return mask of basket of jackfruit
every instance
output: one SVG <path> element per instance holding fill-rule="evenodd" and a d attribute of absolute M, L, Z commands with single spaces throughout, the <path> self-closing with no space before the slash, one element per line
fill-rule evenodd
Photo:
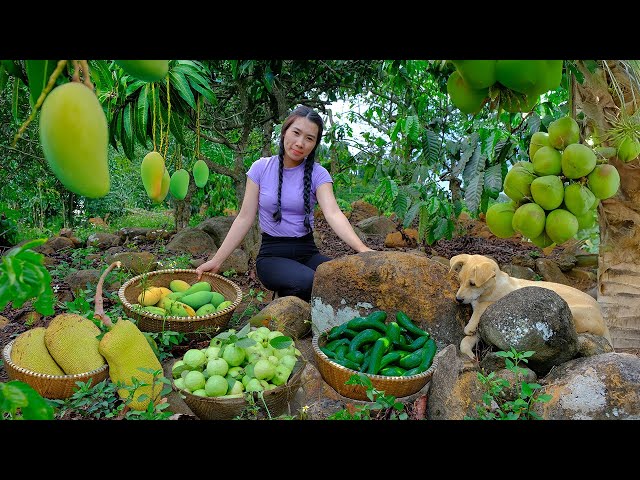
<path fill-rule="evenodd" d="M 132 278 L 122 285 L 118 292 L 118 296 L 128 316 L 135 319 L 140 330 L 150 332 L 174 331 L 186 334 L 191 339 L 211 338 L 211 335 L 224 330 L 235 310 L 242 300 L 242 292 L 239 286 L 222 275 L 204 272 L 199 281 L 195 269 L 167 269 L 142 274 Z"/>
<path fill-rule="evenodd" d="M 257 419 L 272 419 L 286 413 L 291 402 L 301 385 L 303 371 L 306 363 L 292 338 L 284 335 L 281 331 L 262 326 L 256 328 L 247 324 L 238 331 L 231 329 L 220 333 L 211 339 L 207 347 L 190 349 L 172 364 L 172 388 L 179 393 L 187 405 L 198 418 L 205 420 L 227 420 L 249 418 L 257 411 Z"/>
<path fill-rule="evenodd" d="M 109 373 L 108 363 L 99 351 L 99 341 L 97 337 L 102 331 L 93 321 L 74 313 L 63 313 L 53 318 L 46 327 L 34 327 L 23 332 L 5 346 L 2 357 L 9 379 L 22 381 L 30 385 L 43 397 L 51 399 L 64 399 L 70 397 L 78 387 L 77 382 L 91 382 L 92 386 L 107 378 Z"/>

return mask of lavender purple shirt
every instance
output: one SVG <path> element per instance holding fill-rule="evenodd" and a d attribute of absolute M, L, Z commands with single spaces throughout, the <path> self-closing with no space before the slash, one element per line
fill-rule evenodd
<path fill-rule="evenodd" d="M 247 176 L 259 186 L 259 198 L 258 205 L 259 223 L 262 231 L 272 236 L 301 237 L 308 233 L 304 224 L 305 213 L 303 197 L 304 177 L 304 162 L 294 168 L 283 168 L 283 176 L 281 194 L 281 222 L 277 223 L 272 217 L 277 207 L 279 163 L 278 155 L 270 157 L 263 157 L 255 161 L 248 170 Z M 333 181 L 328 171 L 315 161 L 312 169 L 310 198 L 311 206 L 310 222 L 312 229 L 314 225 L 313 210 L 317 202 L 315 193 L 318 186 Z"/>

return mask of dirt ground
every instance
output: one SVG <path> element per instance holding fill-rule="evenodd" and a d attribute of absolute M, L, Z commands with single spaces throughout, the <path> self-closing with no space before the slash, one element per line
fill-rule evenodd
<path fill-rule="evenodd" d="M 502 239 L 491 236 L 487 238 L 477 236 L 472 233 L 455 237 L 450 240 L 440 240 L 431 246 L 427 246 L 425 250 L 428 255 L 439 255 L 447 258 L 462 253 L 490 255 L 500 263 L 509 263 L 514 256 L 526 255 L 532 250 L 537 250 L 540 257 L 545 255 L 538 248 L 527 242 L 514 241 L 513 239 Z M 0 314 L 8 319 L 9 323 L 0 329 L 0 351 L 14 338 L 28 328 L 24 316 L 32 309 L 29 301 L 22 308 L 14 309 L 9 305 Z M 323 244 L 319 251 L 324 254 L 336 258 L 353 253 L 350 247 L 337 237 L 324 219 L 320 217 L 316 221 L 316 228 L 323 239 Z M 239 275 L 233 278 L 245 294 L 251 289 L 267 291 L 262 303 L 255 306 L 262 309 L 271 299 L 271 293 L 264 288 L 255 274 L 255 267 L 251 261 L 249 271 L 244 275 Z M 388 248 L 384 246 L 384 239 L 373 236 L 368 236 L 366 244 L 377 251 L 392 250 L 408 250 L 408 248 Z M 160 259 L 166 256 L 161 248 L 162 244 L 157 243 L 152 246 L 144 248 L 157 254 Z M 57 253 L 54 259 L 70 261 L 71 251 Z M 31 326 L 46 326 L 52 317 L 38 318 Z M 4 367 L 0 365 L 0 382 L 5 382 L 9 380 Z M 104 307 L 107 312 L 115 300 L 105 297 Z M 173 355 L 180 353 L 193 345 L 181 345 Z M 576 286 L 586 291 L 594 286 L 586 284 Z M 98 259 L 94 268 L 103 269 L 104 265 Z M 640 355 L 640 349 L 636 350 L 628 349 L 624 351 Z M 237 311 L 243 311 L 245 304 L 241 304 Z M 554 250 L 549 256 L 557 255 L 558 251 Z M 57 295 L 64 292 L 64 285 Z M 60 308 L 56 313 L 64 313 Z"/>

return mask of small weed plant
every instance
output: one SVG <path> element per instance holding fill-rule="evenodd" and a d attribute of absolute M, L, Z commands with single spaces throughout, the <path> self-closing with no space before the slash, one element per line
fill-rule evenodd
<path fill-rule="evenodd" d="M 408 420 L 408 415 L 404 408 L 404 404 L 396 400 L 395 396 L 389 395 L 385 395 L 384 391 L 377 390 L 373 385 L 369 377 L 361 373 L 353 374 L 345 383 L 345 385 L 359 385 L 365 387 L 367 397 L 374 405 L 364 404 L 356 406 L 352 411 L 345 409 L 338 411 L 326 418 L 329 420 L 371 420 L 373 417 L 373 412 L 384 411 L 388 415 L 384 417 L 393 420 Z"/>
<path fill-rule="evenodd" d="M 477 417 L 465 416 L 465 420 L 531 420 L 542 418 L 532 410 L 536 403 L 548 402 L 553 396 L 546 394 L 536 394 L 542 387 L 537 383 L 530 383 L 523 380 L 523 376 L 526 370 L 518 364 L 522 362 L 528 363 L 528 359 L 536 352 L 532 351 L 518 352 L 512 346 L 509 351 L 496 351 L 497 356 L 504 358 L 506 368 L 515 374 L 517 381 L 516 385 L 517 397 L 512 399 L 506 397 L 505 392 L 513 390 L 512 385 L 506 379 L 496 376 L 495 372 L 490 372 L 487 376 L 478 371 L 478 379 L 485 388 L 481 405 L 476 405 Z"/>

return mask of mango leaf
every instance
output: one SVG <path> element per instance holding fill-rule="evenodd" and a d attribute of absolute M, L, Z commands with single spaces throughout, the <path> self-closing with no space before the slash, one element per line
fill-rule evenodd
<path fill-rule="evenodd" d="M 5 69 L 4 65 L 0 64 L 0 92 L 2 92 L 2 91 L 6 85 L 8 78 L 8 74 Z"/>
<path fill-rule="evenodd" d="M 186 142 L 183 132 L 183 125 L 182 120 L 179 116 L 175 115 L 171 115 L 170 122 L 170 130 L 173 134 L 177 142 L 185 146 Z"/>
<path fill-rule="evenodd" d="M 171 81 L 171 85 L 173 89 L 178 91 L 179 96 L 184 100 L 194 109 L 196 109 L 195 99 L 191 90 L 188 82 L 183 74 L 174 71 L 170 71 L 169 74 Z"/>
<path fill-rule="evenodd" d="M 149 114 L 149 107 L 148 96 L 150 89 L 148 82 L 141 90 L 136 105 L 136 113 L 135 117 L 136 121 L 135 128 L 136 136 L 141 144 L 147 147 L 148 144 L 147 129 Z"/>
<path fill-rule="evenodd" d="M 43 90 L 47 84 L 51 75 L 57 66 L 58 60 L 26 60 L 25 62 L 28 80 L 28 84 L 30 92 L 30 105 L 33 108 Z"/>
<path fill-rule="evenodd" d="M 28 242 L 4 256 L 0 265 L 0 312 L 4 309 L 8 303 L 12 302 L 13 308 L 21 308 L 26 301 L 35 298 L 34 306 L 36 311 L 44 315 L 52 315 L 54 311 L 53 307 L 54 301 L 50 274 L 43 264 L 44 256 L 29 249 L 45 242 L 47 239 L 39 239 Z"/>
<path fill-rule="evenodd" d="M 134 156 L 134 141 L 132 125 L 131 120 L 131 115 L 132 107 L 131 102 L 125 106 L 122 112 L 122 127 L 120 130 L 120 137 L 125 155 L 130 159 L 133 160 Z"/>
<path fill-rule="evenodd" d="M 207 88 L 204 88 L 198 84 L 194 83 L 192 83 L 192 88 L 197 91 L 203 96 L 214 106 L 216 106 L 218 102 L 214 92 Z"/>

